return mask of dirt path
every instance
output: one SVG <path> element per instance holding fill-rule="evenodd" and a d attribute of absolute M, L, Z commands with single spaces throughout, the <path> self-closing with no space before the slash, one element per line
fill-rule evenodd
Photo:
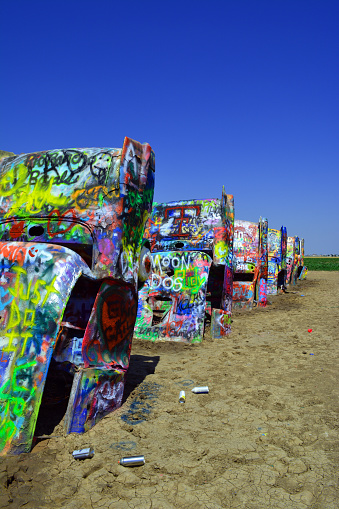
<path fill-rule="evenodd" d="M 207 338 L 201 345 L 187 346 L 180 344 L 133 342 L 132 359 L 123 405 L 119 410 L 107 417 L 86 434 L 64 436 L 61 424 L 56 427 L 51 438 L 39 441 L 30 454 L 0 460 L 1 507 L 33 509 L 111 509 L 234 508 L 241 509 L 337 509 L 339 505 L 338 473 L 339 459 L 339 437 L 338 433 L 339 393 L 338 347 L 339 343 L 339 272 L 309 272 L 307 280 L 289 289 L 288 293 L 272 298 L 272 304 L 266 308 L 234 315 L 231 336 L 224 340 L 213 341 Z M 117 463 L 121 456 L 144 454 L 146 462 L 145 466 L 127 469 Z M 91 444 L 95 450 L 94 458 L 81 461 L 72 460 L 71 451 Z M 209 385 L 210 394 L 195 395 L 189 390 L 196 385 Z M 178 403 L 179 392 L 183 388 L 186 392 L 186 404 Z"/>

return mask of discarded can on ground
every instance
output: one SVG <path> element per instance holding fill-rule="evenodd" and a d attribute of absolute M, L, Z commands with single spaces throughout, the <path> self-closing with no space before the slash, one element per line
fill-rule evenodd
<path fill-rule="evenodd" d="M 140 466 L 145 464 L 145 460 L 144 456 L 133 456 L 131 457 L 125 457 L 121 458 L 119 462 L 121 466 L 129 467 L 136 466 Z"/>
<path fill-rule="evenodd" d="M 180 391 L 179 396 L 179 402 L 181 403 L 185 403 L 185 391 Z"/>
<path fill-rule="evenodd" d="M 75 459 L 83 459 L 92 458 L 94 455 L 94 451 L 93 449 L 89 447 L 90 448 L 86 448 L 79 450 L 74 450 L 72 454 Z"/>
<path fill-rule="evenodd" d="M 204 386 L 200 387 L 194 387 L 191 391 L 196 394 L 205 393 L 209 393 L 209 389 L 208 386 Z"/>

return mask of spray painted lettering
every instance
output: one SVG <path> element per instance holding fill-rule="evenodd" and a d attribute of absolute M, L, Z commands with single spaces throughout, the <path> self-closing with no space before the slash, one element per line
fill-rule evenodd
<path fill-rule="evenodd" d="M 278 293 L 278 288 L 283 288 L 286 280 L 287 266 L 286 260 L 287 246 L 287 234 L 285 226 L 280 229 L 281 230 L 268 229 L 268 275 L 267 294 L 274 295 Z"/>
<path fill-rule="evenodd" d="M 258 223 L 253 223 L 248 221 L 236 220 L 234 228 L 234 264 L 235 272 L 233 286 L 233 299 L 235 308 L 252 310 L 254 299 L 261 306 L 266 306 L 267 302 L 267 262 L 267 232 L 268 224 L 266 219 L 260 219 Z"/>
<path fill-rule="evenodd" d="M 0 454 L 29 452 L 50 361 L 72 374 L 76 373 L 67 412 L 67 431 L 83 432 L 96 423 L 100 418 L 120 405 L 128 366 L 137 307 L 137 287 L 140 272 L 147 273 L 147 257 L 143 255 L 140 263 L 145 225 L 151 211 L 154 187 L 154 155 L 149 145 L 126 138 L 122 149 L 74 149 L 49 151 L 6 158 L 0 161 L 0 332 Z"/>
<path fill-rule="evenodd" d="M 152 255 L 152 272 L 145 286 L 139 293 L 139 298 L 135 336 L 153 341 L 158 339 L 191 342 L 202 341 L 205 323 L 205 314 L 209 311 L 211 320 L 211 329 L 213 337 L 220 337 L 230 332 L 230 321 L 232 306 L 232 291 L 233 226 L 234 222 L 233 197 L 223 192 L 222 200 L 196 200 L 176 202 L 165 204 L 155 204 L 144 236 L 150 243 Z M 218 313 L 211 312 L 214 308 Z"/>

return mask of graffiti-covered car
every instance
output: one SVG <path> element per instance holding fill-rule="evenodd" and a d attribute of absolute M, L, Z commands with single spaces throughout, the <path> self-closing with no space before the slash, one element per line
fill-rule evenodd
<path fill-rule="evenodd" d="M 304 263 L 304 240 L 302 237 L 299 241 L 299 259 L 298 272 L 298 276 L 299 280 L 302 280 L 306 278 L 308 271 L 308 270 Z"/>
<path fill-rule="evenodd" d="M 286 264 L 287 242 L 287 232 L 286 227 L 282 226 L 280 230 L 268 228 L 268 278 L 267 293 L 270 295 L 275 295 L 278 293 L 278 289 L 284 288 L 286 279 Z"/>
<path fill-rule="evenodd" d="M 287 263 L 286 285 L 291 283 L 296 284 L 298 278 L 301 280 L 306 278 L 308 272 L 307 268 L 304 264 L 304 239 L 299 239 L 299 237 L 288 237 L 287 244 L 287 255 L 286 259 Z"/>
<path fill-rule="evenodd" d="M 292 282 L 294 269 L 295 262 L 296 242 L 296 237 L 292 237 L 288 236 L 287 241 L 286 263 L 286 284 L 290 284 Z"/>
<path fill-rule="evenodd" d="M 192 200 L 155 204 L 145 232 L 145 239 L 148 241 L 152 260 L 152 273 L 145 285 L 139 293 L 138 311 L 135 330 L 135 337 L 150 340 L 168 340 L 192 343 L 203 340 L 206 313 L 211 321 L 211 335 L 216 338 L 222 337 L 230 332 L 232 304 L 232 285 L 233 277 L 232 264 L 234 213 L 233 196 L 225 194 L 223 189 L 222 199 Z"/>
<path fill-rule="evenodd" d="M 234 260 L 233 301 L 233 305 L 234 309 L 243 309 L 252 310 L 254 301 L 260 306 L 265 307 L 267 303 L 267 289 L 268 259 L 267 242 L 268 224 L 267 219 L 260 219 L 258 223 L 241 220 L 235 220 L 234 225 L 234 242 L 233 246 Z"/>
<path fill-rule="evenodd" d="M 54 150 L 28 154 L 2 159 L 0 165 L 0 357 L 0 454 L 26 452 L 30 449 L 50 361 L 59 369 L 74 375 L 65 421 L 67 432 L 83 432 L 121 404 L 137 308 L 137 295 L 140 254 L 145 224 L 151 211 L 154 187 L 154 155 L 149 145 L 125 138 L 123 148 L 99 148 Z"/>

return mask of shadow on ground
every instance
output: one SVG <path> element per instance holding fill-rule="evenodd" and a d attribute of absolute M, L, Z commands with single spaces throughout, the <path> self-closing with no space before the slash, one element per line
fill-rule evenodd
<path fill-rule="evenodd" d="M 141 384 L 149 374 L 155 374 L 155 369 L 160 359 L 160 356 L 131 355 L 129 368 L 127 374 L 127 378 L 125 386 L 122 404 L 124 404 L 133 390 Z"/>

